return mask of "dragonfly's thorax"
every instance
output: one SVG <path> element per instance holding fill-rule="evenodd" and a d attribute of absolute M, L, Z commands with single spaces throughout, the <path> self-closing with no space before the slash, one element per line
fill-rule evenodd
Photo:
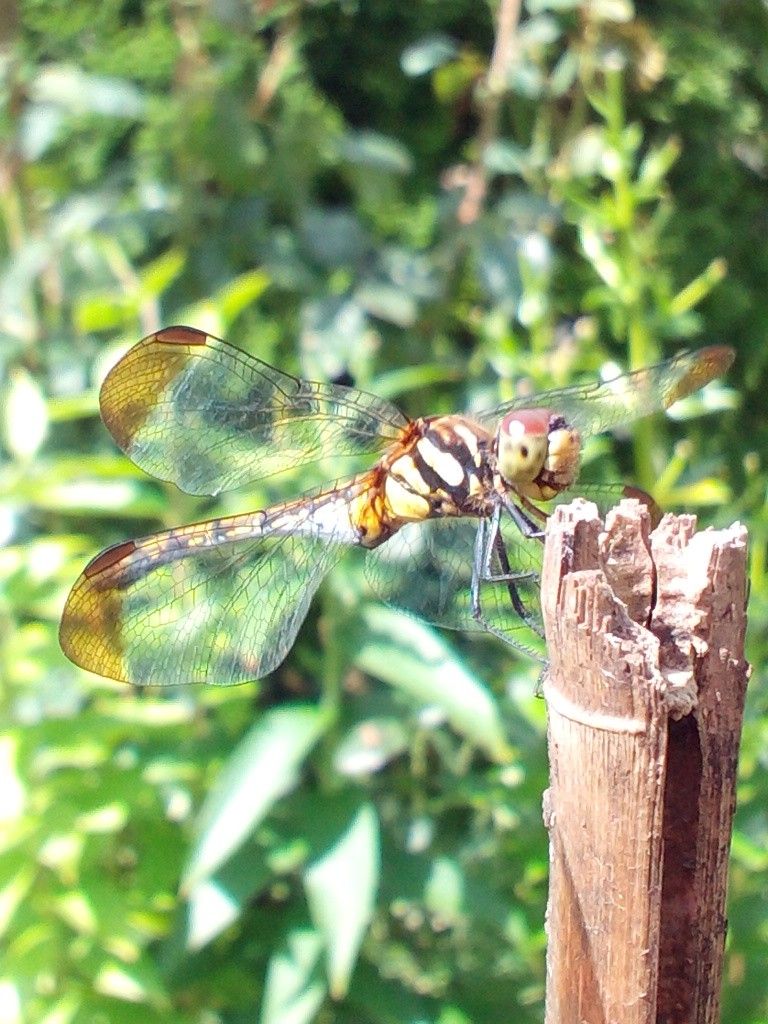
<path fill-rule="evenodd" d="M 475 516 L 488 514 L 493 501 L 493 470 L 489 457 L 491 436 L 484 428 L 465 417 L 453 415 L 418 419 L 411 423 L 401 442 L 390 450 L 374 471 L 374 483 L 367 497 L 361 496 L 355 518 L 360 523 L 366 546 L 375 546 L 385 540 L 403 524 L 444 516 Z"/>
<path fill-rule="evenodd" d="M 510 411 L 500 422 L 491 448 L 499 475 L 504 483 L 523 496 L 535 500 L 549 500 L 573 484 L 578 473 L 581 447 L 580 433 L 568 424 L 562 415 L 543 408 Z"/>

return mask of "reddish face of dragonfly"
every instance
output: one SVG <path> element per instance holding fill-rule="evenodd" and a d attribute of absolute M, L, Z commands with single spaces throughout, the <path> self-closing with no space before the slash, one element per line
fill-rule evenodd
<path fill-rule="evenodd" d="M 196 329 L 174 326 L 149 337 L 130 350 L 108 375 L 101 391 L 101 416 L 118 444 L 144 470 L 193 494 L 212 494 L 323 459 L 366 454 L 376 456 L 373 468 L 339 485 L 259 511 L 181 527 L 117 545 L 97 556 L 77 579 L 65 607 L 59 636 L 65 653 L 78 664 L 99 674 L 140 684 L 198 682 L 226 684 L 257 678 L 278 666 L 290 649 L 317 585 L 346 548 L 367 548 L 366 571 L 374 590 L 385 599 L 431 621 L 453 628 L 488 630 L 521 647 L 535 629 L 540 543 L 531 539 L 546 515 L 532 503 L 551 499 L 575 483 L 583 438 L 667 406 L 725 371 L 734 357 L 731 348 L 710 347 L 602 384 L 571 387 L 506 404 L 474 417 L 456 415 L 409 420 L 388 402 L 352 388 L 298 380 Z"/>
<path fill-rule="evenodd" d="M 496 436 L 496 454 L 499 471 L 503 479 L 522 496 L 540 501 L 549 501 L 574 483 L 578 474 L 581 446 L 581 438 L 578 430 L 570 427 L 563 416 L 547 408 L 512 411 L 501 419 Z"/>

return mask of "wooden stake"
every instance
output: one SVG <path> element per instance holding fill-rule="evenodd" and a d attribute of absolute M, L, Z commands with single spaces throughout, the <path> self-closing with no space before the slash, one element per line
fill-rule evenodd
<path fill-rule="evenodd" d="M 579 500 L 556 509 L 548 523 L 542 579 L 542 602 L 550 661 L 544 691 L 548 702 L 551 781 L 545 800 L 545 821 L 550 832 L 546 1024 L 717 1024 L 724 938 L 727 862 L 734 806 L 737 751 L 749 668 L 743 657 L 746 610 L 746 530 L 738 523 L 726 530 L 697 532 L 694 516 L 666 516 L 651 535 L 649 510 L 638 501 L 624 501 L 601 522 L 595 505 Z"/>

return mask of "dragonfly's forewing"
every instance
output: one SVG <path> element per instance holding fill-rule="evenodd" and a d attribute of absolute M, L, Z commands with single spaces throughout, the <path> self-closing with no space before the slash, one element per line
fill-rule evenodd
<path fill-rule="evenodd" d="M 224 685 L 260 678 L 280 664 L 292 645 L 318 585 L 350 541 L 348 528 L 333 529 L 334 508 L 324 529 L 304 529 L 299 517 L 294 531 L 282 505 L 266 513 L 254 513 L 173 530 L 117 545 L 96 557 L 76 581 L 65 607 L 60 630 L 61 646 L 70 659 L 92 672 L 140 685 L 203 682 Z"/>
<path fill-rule="evenodd" d="M 118 362 L 105 379 L 100 396 L 102 418 L 118 444 L 137 465 L 159 479 L 172 481 L 184 491 L 195 494 L 214 494 L 324 458 L 378 452 L 399 437 L 408 420 L 389 402 L 353 388 L 305 381 L 282 372 L 219 339 L 188 327 L 173 327 L 157 332 L 136 345 Z"/>
<path fill-rule="evenodd" d="M 627 374 L 606 382 L 572 386 L 516 399 L 479 415 L 479 420 L 491 430 L 508 411 L 521 408 L 546 408 L 563 415 L 568 423 L 585 435 L 593 435 L 669 407 L 727 371 L 735 356 L 734 350 L 727 346 L 712 346 L 693 352 L 682 353 L 665 362 Z"/>
<path fill-rule="evenodd" d="M 469 631 L 485 631 L 488 627 L 474 617 L 471 600 L 471 581 L 478 525 L 476 519 L 456 518 L 430 520 L 405 526 L 386 543 L 366 555 L 366 574 L 372 589 L 378 598 L 419 618 L 443 627 Z M 540 542 L 523 538 L 518 528 L 508 516 L 502 518 L 502 534 L 511 569 L 520 576 L 515 585 L 527 615 L 527 622 L 516 612 L 505 584 L 486 581 L 480 587 L 481 606 L 485 621 L 511 644 L 539 658 L 543 649 L 537 630 L 541 629 L 539 595 L 539 574 L 543 549 Z M 492 567 L 497 573 L 502 570 L 495 560 Z"/>

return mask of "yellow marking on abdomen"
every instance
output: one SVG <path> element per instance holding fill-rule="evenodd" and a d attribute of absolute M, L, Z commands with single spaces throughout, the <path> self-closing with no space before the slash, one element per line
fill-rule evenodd
<path fill-rule="evenodd" d="M 430 504 L 425 498 L 414 493 L 393 477 L 388 475 L 384 484 L 385 499 L 392 515 L 397 518 L 410 521 L 420 521 L 428 517 L 430 512 Z"/>
<path fill-rule="evenodd" d="M 417 449 L 427 465 L 436 472 L 445 483 L 452 487 L 459 487 L 464 482 L 464 470 L 460 463 L 452 453 L 442 451 L 426 438 L 420 438 L 416 445 Z"/>
<path fill-rule="evenodd" d="M 383 501 L 379 493 L 364 491 L 349 502 L 349 514 L 350 522 L 360 535 L 360 543 L 365 547 L 375 547 L 381 540 L 387 536 L 389 531 L 385 529 Z"/>

